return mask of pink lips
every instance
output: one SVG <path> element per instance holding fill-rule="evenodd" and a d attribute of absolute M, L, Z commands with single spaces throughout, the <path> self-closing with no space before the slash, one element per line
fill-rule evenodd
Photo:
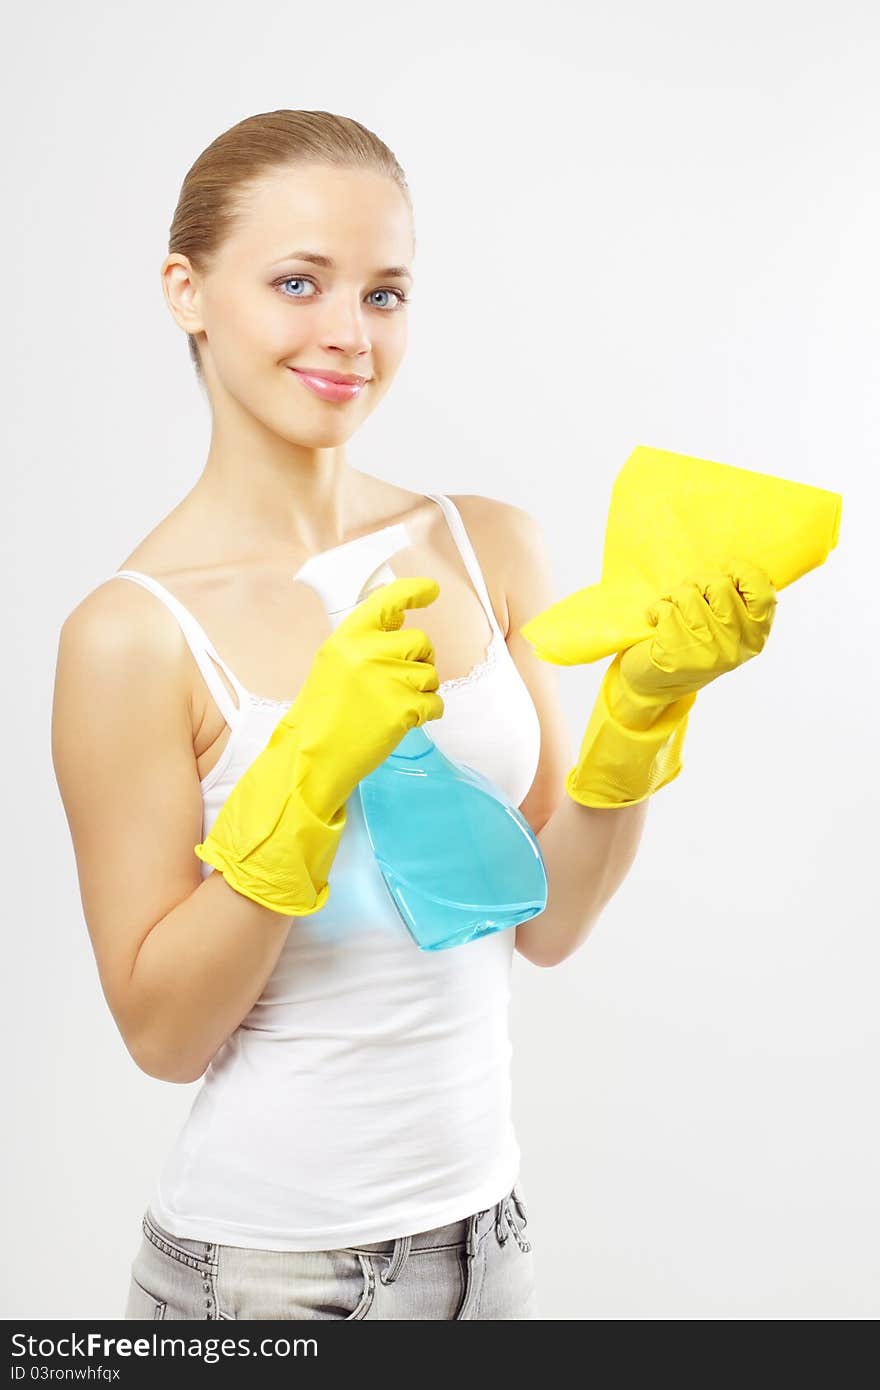
<path fill-rule="evenodd" d="M 306 386 L 323 399 L 336 402 L 349 401 L 358 396 L 366 383 L 339 383 L 295 369 L 289 368 Z"/>

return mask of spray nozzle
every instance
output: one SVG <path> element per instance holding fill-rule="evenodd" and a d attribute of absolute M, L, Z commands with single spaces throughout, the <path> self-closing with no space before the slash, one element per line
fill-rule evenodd
<path fill-rule="evenodd" d="M 410 535 L 404 523 L 397 523 L 327 550 L 310 557 L 292 579 L 305 583 L 319 595 L 334 628 L 373 589 L 391 581 L 396 577 L 387 562 L 393 554 L 410 544 Z"/>

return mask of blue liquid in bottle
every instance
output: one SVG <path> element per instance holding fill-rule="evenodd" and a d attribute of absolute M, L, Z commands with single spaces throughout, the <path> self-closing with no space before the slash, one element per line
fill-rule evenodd
<path fill-rule="evenodd" d="M 358 784 L 368 838 L 389 894 L 417 947 L 427 951 L 446 949 L 500 931 L 541 914 L 547 903 L 547 876 L 541 850 L 529 824 L 498 787 L 479 772 L 444 755 L 421 725 L 410 729 L 390 755 Z M 405 525 L 396 524 L 313 556 L 294 577 L 318 592 L 335 628 L 370 589 L 396 579 L 386 560 L 410 541 Z"/>
<path fill-rule="evenodd" d="M 419 726 L 409 731 L 391 755 L 359 784 L 363 813 L 375 858 L 397 909 L 417 945 L 424 950 L 438 950 L 465 943 L 525 921 L 544 911 L 547 899 L 547 879 L 542 854 L 529 824 L 493 783 L 476 770 L 448 759 Z"/>

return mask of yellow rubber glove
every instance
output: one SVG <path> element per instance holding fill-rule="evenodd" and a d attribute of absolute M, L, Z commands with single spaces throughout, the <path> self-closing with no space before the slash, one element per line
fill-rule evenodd
<path fill-rule="evenodd" d="M 194 847 L 197 857 L 221 872 L 229 885 L 243 895 L 286 916 L 305 916 L 321 910 L 329 896 L 329 874 L 346 822 L 345 803 L 363 776 L 381 764 L 412 727 L 443 715 L 432 646 L 424 630 L 404 627 L 404 609 L 433 603 L 441 589 L 434 579 L 404 577 L 371 592 L 320 645 L 299 694 L 278 722 L 266 746 L 234 786 L 204 841 Z"/>
<path fill-rule="evenodd" d="M 657 633 L 618 653 L 606 672 L 582 742 L 578 760 L 566 778 L 566 792 L 580 804 L 603 808 L 637 804 L 673 780 L 682 769 L 682 750 L 689 714 L 699 689 L 760 653 L 772 628 L 777 602 L 776 590 L 765 570 L 745 562 L 734 561 L 700 579 L 685 580 L 647 608 L 644 619 Z"/>

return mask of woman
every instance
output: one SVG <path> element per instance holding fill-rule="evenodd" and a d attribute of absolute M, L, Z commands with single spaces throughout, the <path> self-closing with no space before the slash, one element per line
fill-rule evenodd
<path fill-rule="evenodd" d="M 387 392 L 404 355 L 415 239 L 406 179 L 388 147 L 357 122 L 323 112 L 282 111 L 251 117 L 220 136 L 187 172 L 175 214 L 161 283 L 210 401 L 212 432 L 206 465 L 192 490 L 66 620 L 59 643 L 52 754 L 77 858 L 83 905 L 105 995 L 131 1056 L 147 1074 L 175 1083 L 204 1079 L 143 1218 L 143 1241 L 133 1263 L 126 1318 L 533 1318 L 538 1316 L 516 1137 L 511 1124 L 507 1011 L 512 950 L 545 967 L 578 948 L 633 863 L 649 796 L 678 773 L 684 728 L 696 687 L 760 649 L 770 618 L 755 619 L 730 575 L 674 592 L 657 607 L 671 643 L 689 609 L 720 614 L 713 632 L 737 632 L 736 655 L 713 667 L 662 663 L 679 686 L 658 687 L 655 663 L 614 664 L 569 777 L 565 730 L 553 669 L 535 659 L 517 628 L 553 600 L 541 532 L 520 508 L 486 498 L 417 494 L 352 469 L 345 445 Z M 441 750 L 489 775 L 539 833 L 551 891 L 544 914 L 450 951 L 419 952 L 399 919 L 373 861 L 354 790 L 414 723 L 428 722 Z M 410 545 L 394 557 L 395 579 L 359 606 L 359 628 L 332 632 L 318 595 L 293 578 L 307 559 L 333 564 L 335 548 L 403 522 Z M 403 625 L 408 607 L 419 607 L 419 628 Z"/>

